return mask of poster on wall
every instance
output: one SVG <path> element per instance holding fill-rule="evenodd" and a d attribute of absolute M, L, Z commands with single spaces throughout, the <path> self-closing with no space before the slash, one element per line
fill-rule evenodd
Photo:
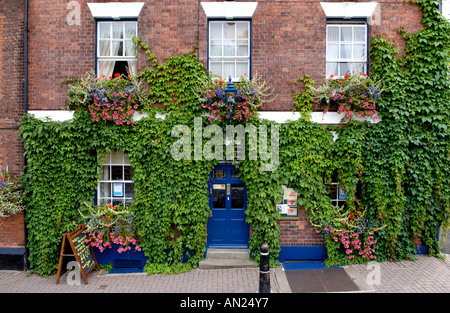
<path fill-rule="evenodd" d="M 283 189 L 283 195 L 281 201 L 276 205 L 277 211 L 281 214 L 281 218 L 297 218 L 298 216 L 297 194 L 294 190 L 283 185 L 282 187 Z"/>

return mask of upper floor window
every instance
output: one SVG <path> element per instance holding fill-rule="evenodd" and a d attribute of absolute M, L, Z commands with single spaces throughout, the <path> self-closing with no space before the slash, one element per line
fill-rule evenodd
<path fill-rule="evenodd" d="M 209 21 L 208 66 L 209 70 L 214 74 L 227 78 L 231 76 L 233 80 L 238 80 L 240 76 L 246 74 L 250 75 L 250 21 Z"/>
<path fill-rule="evenodd" d="M 327 24 L 326 45 L 326 77 L 332 75 L 340 77 L 350 74 L 350 75 L 362 72 L 367 74 L 367 28 L 366 24 Z"/>
<path fill-rule="evenodd" d="M 132 38 L 137 35 L 137 21 L 97 21 L 97 76 L 105 75 L 107 77 L 111 77 L 117 73 L 126 75 L 130 74 L 135 76 L 137 63 L 136 52 L 133 43 Z"/>

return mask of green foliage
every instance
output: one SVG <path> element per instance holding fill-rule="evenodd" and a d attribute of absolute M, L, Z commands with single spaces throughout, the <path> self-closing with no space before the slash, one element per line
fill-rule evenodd
<path fill-rule="evenodd" d="M 306 73 L 303 77 L 299 77 L 298 81 L 291 83 L 301 87 L 302 92 L 293 92 L 293 98 L 294 102 L 293 111 L 297 110 L 301 112 L 302 118 L 311 119 L 312 106 L 315 102 L 315 93 L 314 89 L 315 81 L 309 77 L 311 76 Z"/>
<path fill-rule="evenodd" d="M 9 172 L 3 173 L 0 170 L 0 217 L 7 217 L 13 214 L 23 211 L 25 208 L 23 204 L 23 195 L 21 187 L 16 181 L 14 181 Z"/>
<path fill-rule="evenodd" d="M 195 48 L 189 53 L 169 57 L 165 63 L 159 63 L 157 57 L 152 54 L 148 46 L 139 37 L 134 39 L 137 46 L 144 51 L 150 64 L 143 71 L 137 75 L 137 79 L 143 79 L 147 84 L 148 89 L 146 97 L 147 101 L 142 111 L 151 110 L 156 106 L 171 110 L 180 110 L 195 113 L 201 111 L 200 102 L 200 91 L 201 87 L 209 77 L 203 64 L 198 62 Z"/>
<path fill-rule="evenodd" d="M 437 234 L 442 223 L 446 227 L 450 215 L 449 190 L 450 183 L 449 168 L 449 104 L 450 97 L 448 60 L 450 49 L 449 23 L 438 11 L 436 1 L 422 0 L 416 1 L 423 13 L 423 28 L 415 33 L 408 33 L 402 29 L 398 30 L 407 43 L 401 58 L 396 56 L 398 49 L 381 37 L 373 38 L 370 49 L 373 75 L 381 80 L 384 86 L 389 86 L 379 103 L 379 110 L 383 117 L 383 122 L 378 124 L 368 132 L 368 148 L 365 152 L 366 184 L 371 184 L 370 191 L 366 193 L 367 200 L 373 208 L 374 213 L 386 226 L 380 237 L 381 244 L 379 248 L 384 251 L 385 258 L 396 259 L 406 257 L 412 252 L 414 239 L 418 238 L 430 248 L 430 253 L 435 254 L 438 250 Z"/>
<path fill-rule="evenodd" d="M 377 228 L 376 243 L 370 238 L 378 260 L 411 258 L 415 239 L 419 238 L 430 247 L 430 254 L 438 252 L 437 234 L 440 226 L 448 227 L 450 212 L 449 70 L 448 65 L 450 32 L 448 22 L 437 12 L 434 1 L 420 0 L 418 4 L 423 11 L 423 29 L 412 35 L 400 30 L 407 44 L 402 58 L 396 57 L 397 49 L 382 37 L 373 38 L 371 45 L 371 75 L 386 87 L 377 107 L 383 121 L 376 124 L 351 121 L 339 128 L 327 128 L 304 119 L 279 124 L 258 118 L 251 122 L 258 128 L 266 126 L 270 137 L 279 128 L 279 164 L 275 171 L 263 171 L 261 166 L 268 162 L 261 153 L 255 161 L 248 157 L 237 164 L 247 188 L 247 221 L 252 227 L 249 248 L 255 261 L 262 243 L 269 243 L 271 267 L 278 264 L 280 230 L 276 221 L 280 217 L 275 205 L 282 197 L 282 183 L 299 193 L 299 204 L 305 207 L 309 220 L 320 228 L 329 223 L 343 218 L 347 222 L 358 213 Z M 206 229 L 209 213 L 208 178 L 217 161 L 194 160 L 195 145 L 191 131 L 191 158 L 176 161 L 172 156 L 171 147 L 180 137 L 172 137 L 172 129 L 179 124 L 194 130 L 194 117 L 202 114 L 200 90 L 209 76 L 194 53 L 172 56 L 162 65 L 139 38 L 137 43 L 147 54 L 150 64 L 139 76 L 146 84 L 147 93 L 140 105 L 149 115 L 131 125 L 118 125 L 104 121 L 95 122 L 86 110 L 78 110 L 75 119 L 64 122 L 41 121 L 29 115 L 24 116 L 20 128 L 27 163 L 23 180 L 30 265 L 39 275 L 49 275 L 57 269 L 60 243 L 64 232 L 72 231 L 82 220 L 79 210 L 85 202 L 92 204 L 99 177 L 100 160 L 96 157 L 109 150 L 124 150 L 133 164 L 135 196 L 131 204 L 141 248 L 150 259 L 145 268 L 150 273 L 177 273 L 195 268 L 204 255 L 207 235 Z M 348 196 L 346 206 L 339 212 L 332 206 L 325 183 L 335 174 Z M 326 236 L 329 264 L 344 263 L 346 251 L 340 251 L 335 240 Z M 310 102 L 307 98 L 297 99 L 307 113 Z M 167 114 L 164 119 L 156 118 L 154 107 Z M 208 118 L 202 118 L 202 127 L 209 126 Z M 338 139 L 334 141 L 330 129 L 338 133 Z M 363 258 L 355 257 L 351 262 L 362 262 Z M 269 152 L 276 147 L 269 144 Z"/>

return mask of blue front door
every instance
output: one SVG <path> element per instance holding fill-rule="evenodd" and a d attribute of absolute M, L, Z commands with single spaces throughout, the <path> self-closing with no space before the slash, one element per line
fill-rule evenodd
<path fill-rule="evenodd" d="M 207 226 L 208 238 L 207 242 L 209 247 L 217 247 L 244 248 L 248 247 L 249 233 L 249 225 L 246 221 L 246 190 L 245 185 L 239 178 L 239 172 L 234 166 L 228 165 L 218 165 L 212 172 L 208 183 L 210 202 L 210 216 Z"/>

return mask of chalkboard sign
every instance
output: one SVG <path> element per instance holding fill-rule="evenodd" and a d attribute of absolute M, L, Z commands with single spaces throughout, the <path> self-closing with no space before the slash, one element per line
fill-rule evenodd
<path fill-rule="evenodd" d="M 76 262 L 78 263 L 80 272 L 86 284 L 88 283 L 87 279 L 87 275 L 95 268 L 99 269 L 97 261 L 91 246 L 87 242 L 86 244 L 87 237 L 85 233 L 86 227 L 82 224 L 80 224 L 79 228 L 72 232 L 64 234 L 61 249 L 59 264 L 56 283 L 57 284 L 59 283 L 59 279 L 62 274 L 62 271 L 66 266 L 69 260 L 75 258 Z"/>

